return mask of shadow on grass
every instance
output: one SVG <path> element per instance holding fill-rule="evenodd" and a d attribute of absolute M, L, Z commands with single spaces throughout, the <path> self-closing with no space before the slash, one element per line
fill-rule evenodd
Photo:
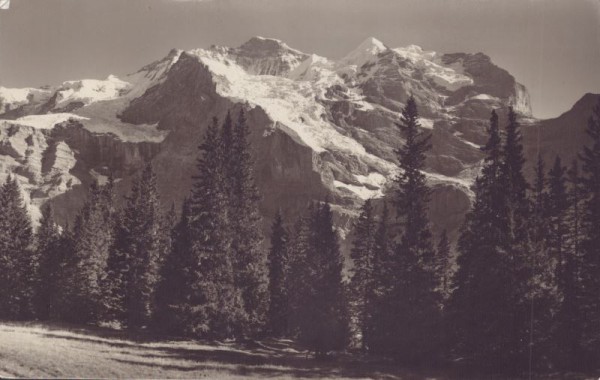
<path fill-rule="evenodd" d="M 423 376 L 411 376 L 404 370 L 400 376 L 397 368 L 391 366 L 387 371 L 382 371 L 382 363 L 367 364 L 345 358 L 335 358 L 330 361 L 317 361 L 305 352 L 295 350 L 292 343 L 284 344 L 280 341 L 270 341 L 262 343 L 258 348 L 249 348 L 242 344 L 228 344 L 204 342 L 195 342 L 206 347 L 173 347 L 177 342 L 167 346 L 164 341 L 148 340 L 141 342 L 123 340 L 112 340 L 104 336 L 78 331 L 76 335 L 68 335 L 52 332 L 35 332 L 41 336 L 54 339 L 61 339 L 108 346 L 112 348 L 124 349 L 120 354 L 134 355 L 134 359 L 112 358 L 118 362 L 133 365 L 145 366 L 170 371 L 189 372 L 207 370 L 214 370 L 234 375 L 266 377 L 302 377 L 306 378 L 365 377 L 373 377 L 387 379 L 421 379 Z M 162 363 L 166 359 L 183 364 Z M 124 335 L 119 335 L 119 339 L 125 339 Z M 187 361 L 192 365 L 184 365 Z M 144 345 L 151 342 L 153 345 Z"/>
<path fill-rule="evenodd" d="M 158 371 L 171 371 L 180 372 L 182 378 L 187 373 L 207 371 L 222 373 L 226 375 L 249 376 L 264 378 L 278 377 L 327 378 L 340 378 L 415 379 L 506 379 L 506 376 L 493 376 L 461 372 L 451 368 L 439 370 L 429 368 L 412 370 L 404 368 L 389 360 L 356 355 L 338 355 L 327 361 L 315 360 L 292 341 L 271 339 L 247 344 L 184 340 L 145 333 L 133 333 L 106 328 L 74 326 L 62 323 L 45 324 L 29 322 L 25 323 L 2 323 L 0 330 L 9 331 L 24 327 L 40 328 L 30 332 L 46 338 L 66 340 L 98 345 L 98 351 L 121 355 L 110 359 L 116 362 L 136 366 L 154 368 Z M 570 376 L 564 374 L 552 376 L 544 376 L 543 379 L 578 379 L 577 375 Z M 103 345 L 107 350 L 100 349 Z"/>
<path fill-rule="evenodd" d="M 292 341 L 268 339 L 260 342 L 234 343 L 182 340 L 164 336 L 115 330 L 99 327 L 75 326 L 63 323 L 15 322 L 3 323 L 1 328 L 7 331 L 25 327 L 38 328 L 29 332 L 45 338 L 66 340 L 108 347 L 105 351 L 120 354 L 110 360 L 130 365 L 150 367 L 166 371 L 174 371 L 185 373 L 207 370 L 221 372 L 226 375 L 251 376 L 265 378 L 272 377 L 335 378 L 339 377 L 352 378 L 363 377 L 389 379 L 420 379 L 424 378 L 394 365 L 390 362 L 369 362 L 350 355 L 338 356 L 326 361 L 316 360 Z"/>

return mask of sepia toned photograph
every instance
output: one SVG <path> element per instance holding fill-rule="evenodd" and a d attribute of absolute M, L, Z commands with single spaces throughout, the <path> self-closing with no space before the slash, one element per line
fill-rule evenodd
<path fill-rule="evenodd" d="M 238 379 L 559 380 L 600 379 L 600 0 L 0 0 L 0 378 L 95 379 Z"/>

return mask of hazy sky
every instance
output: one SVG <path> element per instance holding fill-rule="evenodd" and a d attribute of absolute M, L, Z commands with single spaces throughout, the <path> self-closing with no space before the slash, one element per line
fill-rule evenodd
<path fill-rule="evenodd" d="M 255 35 L 277 38 L 300 50 L 333 58 L 342 57 L 370 35 L 393 47 L 417 44 L 428 50 L 447 52 L 485 52 L 497 64 L 506 69 L 530 90 L 535 117 L 554 117 L 568 109 L 586 92 L 600 93 L 600 0 L 151 0 L 11 0 L 11 9 L 0 11 L 0 86 L 20 87 L 59 83 L 68 79 L 103 78 L 112 73 L 118 75 L 134 72 L 142 66 L 164 56 L 173 47 L 186 49 L 216 45 L 238 46 Z"/>

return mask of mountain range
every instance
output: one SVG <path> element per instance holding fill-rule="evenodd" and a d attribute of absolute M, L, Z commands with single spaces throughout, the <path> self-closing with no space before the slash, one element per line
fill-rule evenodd
<path fill-rule="evenodd" d="M 10 174 L 18 178 L 25 202 L 34 220 L 39 219 L 41 206 L 50 201 L 61 224 L 71 221 L 85 199 L 88 186 L 95 180 L 102 182 L 114 175 L 119 193 L 126 193 L 134 176 L 150 161 L 158 175 L 160 196 L 165 205 L 181 203 L 191 186 L 198 149 L 205 129 L 214 116 L 223 119 L 229 110 L 234 116 L 242 107 L 247 113 L 256 164 L 255 176 L 263 197 L 261 209 L 267 223 L 278 208 L 289 218 L 298 214 L 310 200 L 331 200 L 340 232 L 346 236 L 363 200 L 383 197 L 389 191 L 397 171 L 395 150 L 403 141 L 397 124 L 407 98 L 414 95 L 419 107 L 421 127 L 432 132 L 432 148 L 427 158 L 426 174 L 433 190 L 429 213 L 436 233 L 445 228 L 454 237 L 474 196 L 470 188 L 479 171 L 491 109 L 498 109 L 502 125 L 509 105 L 519 114 L 529 174 L 538 154 L 548 161 L 558 154 L 568 163 L 585 143 L 585 123 L 600 95 L 587 94 L 558 118 L 543 120 L 533 118 L 527 89 L 507 71 L 497 66 L 484 53 L 438 53 L 413 45 L 394 49 L 371 37 L 338 61 L 301 52 L 276 39 L 255 37 L 236 48 L 217 46 L 187 51 L 173 49 L 166 56 L 122 78 L 111 75 L 103 80 L 84 79 L 38 88 L 0 88 L 0 181 Z"/>

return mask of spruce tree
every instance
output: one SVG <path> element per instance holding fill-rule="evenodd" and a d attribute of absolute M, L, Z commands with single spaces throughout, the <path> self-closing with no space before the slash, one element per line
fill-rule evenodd
<path fill-rule="evenodd" d="M 193 317 L 190 291 L 193 282 L 192 271 L 196 266 L 192 253 L 192 232 L 190 224 L 191 218 L 191 207 L 189 197 L 183 201 L 180 219 L 171 231 L 171 241 L 170 250 L 167 254 L 161 267 L 156 296 L 156 311 L 154 315 L 154 329 L 161 332 L 176 335 L 185 335 L 193 324 Z"/>
<path fill-rule="evenodd" d="M 162 255 L 163 242 L 161 238 L 162 222 L 161 208 L 156 186 L 156 177 L 149 163 L 134 183 L 116 227 L 116 235 L 114 247 L 121 259 L 121 268 L 118 269 L 118 293 L 123 295 L 123 303 L 122 307 L 125 325 L 132 329 L 138 329 L 149 325 L 155 309 L 155 293 L 159 275 L 159 265 Z"/>
<path fill-rule="evenodd" d="M 289 246 L 288 233 L 283 224 L 283 219 L 280 211 L 278 211 L 273 222 L 271 236 L 271 248 L 269 254 L 269 296 L 268 327 L 272 335 L 278 337 L 287 336 L 288 332 L 289 307 L 288 288 L 289 262 Z"/>
<path fill-rule="evenodd" d="M 585 197 L 582 219 L 582 228 L 585 237 L 581 249 L 582 260 L 581 271 L 581 297 L 580 304 L 582 308 L 582 312 L 585 317 L 583 321 L 582 345 L 585 350 L 584 365 L 593 368 L 600 360 L 600 298 L 597 294 L 600 294 L 600 100 L 595 107 L 589 119 L 586 131 L 589 139 L 589 144 L 585 146 L 581 155 L 583 176 L 582 181 Z"/>
<path fill-rule="evenodd" d="M 38 282 L 36 292 L 36 313 L 38 317 L 43 320 L 57 318 L 60 313 L 59 309 L 60 303 L 60 283 L 63 275 L 66 257 L 63 242 L 59 226 L 55 223 L 53 209 L 49 204 L 42 208 L 42 217 L 36 235 L 37 245 L 36 249 L 39 260 Z"/>
<path fill-rule="evenodd" d="M 289 253 L 289 269 L 287 283 L 289 308 L 289 313 L 288 326 L 291 336 L 297 337 L 299 335 L 303 321 L 308 317 L 304 314 L 310 309 L 308 307 L 311 296 L 310 290 L 312 285 L 311 281 L 314 276 L 312 272 L 313 266 L 308 266 L 308 254 L 314 241 L 315 221 L 315 205 L 311 203 L 305 212 L 300 215 L 293 228 L 290 240 Z"/>
<path fill-rule="evenodd" d="M 38 265 L 35 253 L 32 249 L 31 245 L 33 234 L 30 219 L 23 202 L 17 180 L 9 176 L 0 190 L 0 246 L 0 314 L 3 318 L 14 319 L 22 319 L 31 318 L 34 313 L 33 304 Z"/>
<path fill-rule="evenodd" d="M 223 153 L 221 147 L 218 122 L 216 117 L 207 129 L 203 143 L 200 147 L 201 153 L 197 165 L 197 173 L 195 177 L 190 200 L 190 213 L 189 222 L 191 245 L 191 261 L 188 305 L 187 332 L 196 335 L 224 338 L 239 335 L 247 320 L 241 293 L 236 286 L 234 268 L 235 255 L 232 246 L 230 232 L 227 225 L 227 197 L 224 184 Z"/>
<path fill-rule="evenodd" d="M 529 346 L 534 344 L 532 339 L 537 339 L 530 330 L 531 319 L 535 317 L 532 311 L 537 297 L 535 279 L 537 275 L 536 271 L 535 256 L 532 251 L 528 224 L 531 208 L 527 193 L 529 187 L 523 173 L 524 158 L 520 126 L 513 108 L 509 107 L 506 129 L 506 138 L 503 148 L 503 174 L 506 188 L 508 220 L 508 229 L 506 259 L 508 260 L 509 282 L 505 284 L 511 289 L 511 321 L 505 332 L 508 346 L 505 351 L 512 356 L 512 369 L 516 370 L 520 367 L 525 367 L 531 352 Z"/>
<path fill-rule="evenodd" d="M 548 258 L 552 261 L 554 272 L 554 278 L 560 280 L 564 269 L 565 257 L 568 251 L 568 230 L 566 214 L 569 206 L 566 179 L 566 168 L 563 167 L 560 159 L 557 155 L 553 166 L 548 175 L 548 195 L 546 211 L 546 216 L 548 228 L 547 233 L 547 244 Z"/>
<path fill-rule="evenodd" d="M 59 271 L 53 272 L 53 276 L 56 281 L 55 287 L 56 291 L 53 301 L 52 310 L 56 313 L 50 315 L 50 319 L 65 320 L 73 320 L 73 314 L 71 297 L 72 293 L 71 283 L 73 270 L 76 266 L 77 260 L 75 253 L 75 238 L 73 232 L 68 222 L 62 229 L 59 242 L 58 255 L 58 261 L 52 260 L 49 271 L 55 269 L 52 267 L 57 267 Z"/>
<path fill-rule="evenodd" d="M 533 209 L 530 226 L 531 232 L 531 238 L 532 248 L 534 252 L 540 253 L 538 260 L 543 261 L 545 254 L 545 238 L 548 232 L 547 225 L 547 219 L 546 215 L 547 207 L 547 201 L 546 181 L 544 163 L 541 156 L 539 156 L 535 170 L 535 178 L 533 186 L 532 205 Z"/>
<path fill-rule="evenodd" d="M 313 212 L 311 227 L 311 236 L 306 254 L 306 281 L 302 290 L 302 294 L 301 317 L 299 325 L 299 340 L 303 343 L 319 357 L 326 355 L 329 351 L 343 348 L 347 342 L 348 334 L 348 318 L 342 280 L 342 260 L 337 233 L 333 225 L 333 214 L 328 202 L 316 206 Z"/>
<path fill-rule="evenodd" d="M 91 185 L 87 201 L 77 216 L 73 232 L 73 258 L 65 271 L 68 278 L 68 288 L 69 312 L 66 319 L 78 322 L 99 322 L 105 319 L 111 309 L 112 301 L 112 293 L 107 268 L 108 260 L 114 240 L 114 230 L 113 181 L 111 180 L 101 187 L 97 182 Z"/>
<path fill-rule="evenodd" d="M 242 334 L 247 335 L 256 334 L 263 326 L 268 306 L 267 301 L 267 282 L 268 270 L 266 260 L 266 253 L 262 247 L 261 218 L 259 210 L 260 195 L 254 179 L 253 169 L 254 163 L 252 158 L 249 137 L 250 133 L 243 108 L 239 114 L 232 133 L 228 131 L 227 119 L 222 129 L 221 139 L 223 164 L 225 173 L 224 180 L 224 186 L 228 193 L 225 201 L 228 208 L 227 225 L 230 235 L 236 288 L 240 290 L 242 295 L 247 321 L 243 327 Z M 231 142 L 227 141 L 231 134 Z"/>
<path fill-rule="evenodd" d="M 441 296 L 441 300 L 445 300 L 449 296 L 451 289 L 451 247 L 448 239 L 447 232 L 444 228 L 441 234 L 439 240 L 436 251 L 435 266 L 434 266 L 437 283 L 437 289 Z"/>
<path fill-rule="evenodd" d="M 364 202 L 360 214 L 355 224 L 353 246 L 351 252 L 351 256 L 353 263 L 352 273 L 350 283 L 351 304 L 358 332 L 361 338 L 360 343 L 362 350 L 366 350 L 368 338 L 366 338 L 370 333 L 372 329 L 370 325 L 372 321 L 371 313 L 373 312 L 372 304 L 374 296 L 374 275 L 373 270 L 375 250 L 376 249 L 375 232 L 377 227 L 373 207 L 369 199 Z"/>
<path fill-rule="evenodd" d="M 363 338 L 368 349 L 383 351 L 389 336 L 389 332 L 386 327 L 391 323 L 386 319 L 394 316 L 388 312 L 387 298 L 392 291 L 394 284 L 395 273 L 392 264 L 394 263 L 392 251 L 393 241 L 393 237 L 390 230 L 389 209 L 386 202 L 384 202 L 383 209 L 377 224 L 375 235 L 375 243 L 373 259 L 373 290 L 372 309 L 370 315 L 372 319 L 369 324 L 372 330 Z"/>
<path fill-rule="evenodd" d="M 521 303 L 525 301 L 530 290 L 530 261 L 532 257 L 528 224 L 531 208 L 527 195 L 528 185 L 523 173 L 523 167 L 525 160 L 523 153 L 522 138 L 516 113 L 513 108 L 509 106 L 508 117 L 508 123 L 506 127 L 506 137 L 503 149 L 503 160 L 502 174 L 504 178 L 507 203 L 508 221 L 508 246 L 507 257 L 513 277 L 509 286 L 515 290 L 516 302 Z M 516 326 L 512 332 L 515 343 L 524 332 L 519 330 L 522 326 Z"/>
<path fill-rule="evenodd" d="M 569 358 L 569 356 L 578 352 L 578 326 L 572 324 L 576 318 L 578 307 L 576 298 L 577 274 L 577 260 L 570 248 L 570 235 L 569 217 L 570 197 L 567 186 L 566 170 L 562 165 L 559 157 L 557 156 L 553 167 L 549 173 L 549 187 L 547 207 L 547 244 L 548 260 L 552 263 L 551 268 L 553 272 L 553 285 L 555 289 L 555 299 L 553 325 L 551 330 L 554 346 L 553 359 L 560 368 L 565 369 L 573 364 L 573 357 Z"/>
<path fill-rule="evenodd" d="M 420 127 L 416 101 L 411 97 L 403 110 L 401 121 L 398 125 L 405 138 L 404 144 L 397 150 L 400 172 L 395 181 L 396 189 L 395 199 L 396 213 L 400 227 L 399 241 L 394 249 L 394 257 L 391 265 L 394 276 L 392 292 L 387 295 L 386 308 L 388 326 L 382 326 L 388 330 L 390 339 L 379 350 L 392 354 L 409 363 L 418 363 L 423 360 L 431 360 L 438 346 L 437 341 L 440 335 L 440 318 L 438 306 L 438 297 L 433 270 L 434 250 L 427 214 L 430 191 L 423 171 L 425 163 L 426 153 L 430 148 L 430 134 L 425 132 Z"/>
<path fill-rule="evenodd" d="M 458 243 L 457 271 L 454 280 L 456 288 L 451 296 L 448 312 L 448 324 L 455 352 L 473 365 L 489 369 L 504 368 L 509 371 L 516 354 L 512 331 L 517 318 L 525 317 L 515 313 L 516 300 L 513 268 L 508 256 L 510 251 L 510 235 L 506 171 L 497 114 L 492 110 L 488 141 L 482 150 L 486 155 L 481 173 L 476 180 L 474 187 L 475 199 L 462 227 Z M 513 143 L 515 139 L 513 130 Z"/>

